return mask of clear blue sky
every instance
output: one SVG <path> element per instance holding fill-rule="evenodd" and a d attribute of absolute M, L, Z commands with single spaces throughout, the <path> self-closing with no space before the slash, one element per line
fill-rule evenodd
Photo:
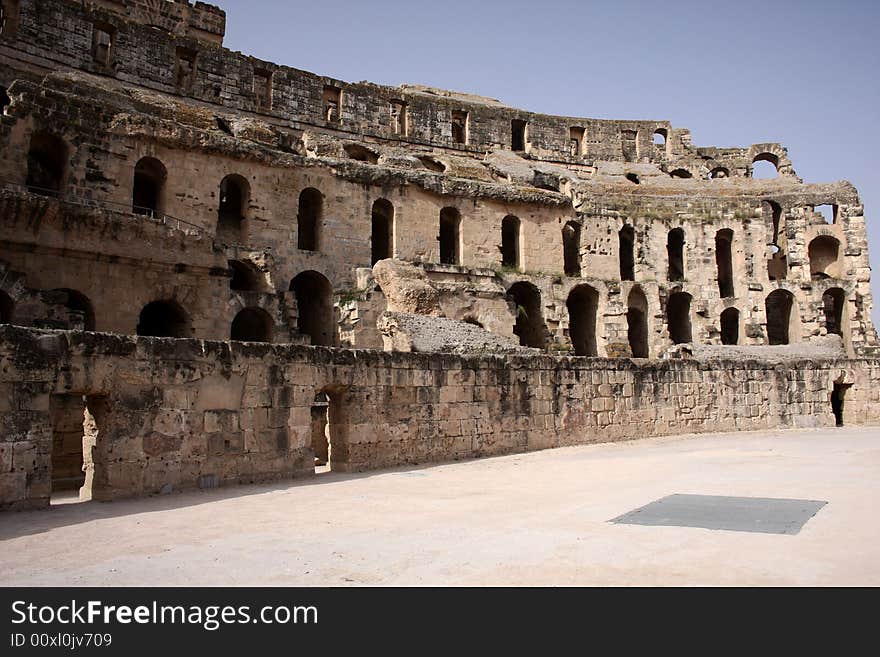
<path fill-rule="evenodd" d="M 694 145 L 743 146 L 772 140 L 786 144 L 798 175 L 808 182 L 848 180 L 857 186 L 864 203 L 873 263 L 880 262 L 880 152 L 880 134 L 877 120 L 880 103 L 880 3 L 875 0 L 797 1 L 739 0 L 735 2 L 622 0 L 469 1 L 327 0 L 312 2 L 213 0 L 227 11 L 227 47 L 268 60 L 353 82 L 365 80 L 383 84 L 419 83 L 494 97 L 512 106 L 543 113 L 617 119 L 669 119 L 674 126 L 691 128 Z M 880 326 L 880 302 L 878 298 L 873 320 Z"/>

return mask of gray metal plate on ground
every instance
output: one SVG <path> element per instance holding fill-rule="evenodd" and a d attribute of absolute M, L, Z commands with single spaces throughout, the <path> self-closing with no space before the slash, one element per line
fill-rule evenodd
<path fill-rule="evenodd" d="M 611 520 L 612 523 L 657 526 L 693 527 L 706 529 L 794 535 L 800 531 L 807 521 L 826 505 L 826 501 L 790 499 L 737 497 L 675 494 L 663 498 Z"/>

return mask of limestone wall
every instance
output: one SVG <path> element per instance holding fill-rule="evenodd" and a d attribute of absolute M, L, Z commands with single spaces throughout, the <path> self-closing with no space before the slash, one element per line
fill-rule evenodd
<path fill-rule="evenodd" d="M 478 152 L 497 147 L 512 148 L 512 120 L 526 122 L 523 150 L 536 158 L 589 166 L 596 160 L 654 162 L 706 175 L 720 165 L 732 176 L 749 176 L 753 155 L 766 151 L 778 156 L 782 174 L 794 175 L 783 148 L 777 145 L 761 145 L 761 149 L 708 149 L 698 152 L 691 147 L 688 130 L 673 129 L 666 120 L 626 121 L 550 116 L 507 107 L 492 99 L 411 85 L 389 87 L 368 83 L 349 83 L 252 57 L 220 47 L 226 26 L 223 11 L 202 3 L 129 1 L 122 3 L 107 1 L 83 3 L 72 0 L 21 0 L 17 28 L 0 36 L 0 51 L 7 61 L 0 65 L 0 84 L 7 85 L 24 72 L 35 76 L 64 68 L 82 70 L 164 92 L 176 94 L 229 111 L 260 115 L 275 123 L 297 127 L 314 126 L 329 132 L 416 144 L 428 144 L 463 152 Z M 96 26 L 114 34 L 109 63 L 97 62 L 93 52 Z M 325 87 L 340 89 L 339 110 L 332 120 L 326 120 Z M 182 89 L 178 77 L 181 52 L 194 59 L 192 80 Z M 453 140 L 453 123 L 457 112 L 465 114 L 465 143 Z M 394 130 L 392 104 L 405 103 L 405 129 Z M 657 129 L 667 136 L 666 143 L 658 147 L 653 141 Z M 261 102 L 259 88 L 269 85 L 268 102 Z M 578 146 L 572 147 L 572 129 L 578 134 Z"/>
<path fill-rule="evenodd" d="M 422 264 L 453 289 L 444 301 L 444 313 L 455 319 L 473 318 L 497 333 L 510 334 L 515 319 L 503 295 L 517 281 L 529 281 L 538 288 L 550 342 L 560 351 L 570 348 L 568 295 L 577 285 L 589 285 L 597 293 L 596 355 L 628 355 L 626 314 L 631 291 L 636 285 L 646 298 L 648 354 L 656 357 L 673 343 L 668 326 L 667 299 L 677 291 L 692 296 L 689 318 L 694 342 L 721 343 L 721 314 L 731 309 L 738 313 L 738 344 L 768 343 L 766 298 L 777 289 L 791 293 L 796 302 L 790 342 L 804 342 L 828 332 L 823 296 L 831 289 L 842 294 L 841 330 L 849 355 L 868 355 L 872 344 L 870 276 L 863 209 L 856 190 L 849 184 L 806 185 L 786 180 L 676 180 L 643 171 L 638 187 L 618 173 L 569 183 L 569 195 L 530 188 L 535 170 L 517 155 L 494 164 L 514 174 L 524 167 L 527 184 L 493 183 L 486 166 L 474 161 L 469 169 L 447 157 L 450 171 L 412 170 L 416 158 L 373 146 L 380 159 L 376 164 L 341 159 L 341 141 L 321 142 L 331 155 L 304 155 L 267 147 L 255 128 L 234 138 L 220 131 L 212 115 L 174 104 L 172 121 L 159 118 L 170 109 L 157 98 L 145 99 L 117 86 L 103 97 L 95 80 L 53 78 L 40 85 L 17 82 L 13 87 L 16 98 L 0 121 L 0 177 L 14 185 L 0 195 L 4 239 L 0 245 L 0 262 L 36 290 L 75 289 L 93 302 L 97 330 L 133 333 L 140 310 L 155 299 L 170 299 L 184 307 L 192 318 L 191 336 L 206 339 L 228 338 L 233 317 L 246 306 L 262 309 L 270 316 L 276 342 L 297 341 L 299 311 L 289 285 L 300 272 L 317 272 L 341 300 L 363 292 L 355 272 L 371 264 L 371 210 L 378 200 L 393 208 L 392 253 L 400 259 Z M 53 131 L 68 144 L 62 198 L 81 205 L 71 206 L 20 192 L 28 173 L 28 151 L 36 135 Z M 171 217 L 169 226 L 155 226 L 131 214 L 134 170 L 141 157 L 155 157 L 167 170 L 162 211 Z M 221 180 L 235 174 L 248 185 L 247 205 L 240 235 L 231 241 L 217 232 Z M 299 249 L 297 221 L 299 194 L 314 188 L 322 199 L 319 245 L 315 250 Z M 444 208 L 455 208 L 461 220 L 458 265 L 440 267 L 439 218 Z M 260 287 L 247 295 L 230 292 L 224 270 L 231 259 L 259 265 Z M 716 258 L 716 234 L 731 232 L 733 294 L 720 294 Z M 519 263 L 502 271 L 502 221 L 511 215 L 519 219 Z M 823 278 L 811 271 L 810 246 L 816 239 L 837 240 L 837 253 Z M 682 280 L 669 281 L 667 239 L 673 229 L 684 231 Z M 619 233 L 625 226 L 633 229 L 633 281 L 621 280 Z M 581 227 L 575 252 L 580 272 L 565 275 L 563 234 L 569 224 Z M 335 344 L 376 346 L 375 336 L 360 340 L 345 310 Z M 769 277 L 774 239 L 786 261 L 784 276 Z M 823 204 L 837 209 L 831 224 L 813 209 Z M 16 323 L 34 325 L 33 313 L 15 311 Z M 358 318 L 374 318 L 382 308 L 363 308 Z M 776 221 L 765 210 L 770 201 L 779 209 Z M 2 289 L 19 305 L 22 296 L 10 293 L 3 278 Z"/>
<path fill-rule="evenodd" d="M 75 332 L 48 332 L 0 325 L 0 507 L 7 509 L 46 506 L 52 489 L 52 443 L 75 432 L 69 410 L 78 403 L 83 410 L 86 484 L 84 495 L 104 500 L 191 488 L 310 476 L 313 472 L 313 408 L 318 392 L 329 395 L 330 466 L 340 472 L 484 456 L 561 446 L 683 433 L 834 425 L 830 396 L 836 383 L 847 385 L 844 410 L 845 423 L 880 423 L 880 360 L 803 361 L 775 365 L 758 361 L 644 361 L 539 357 L 463 358 L 449 355 L 370 352 L 307 347 L 139 338 Z M 59 474 L 70 480 L 70 448 L 64 444 Z"/>

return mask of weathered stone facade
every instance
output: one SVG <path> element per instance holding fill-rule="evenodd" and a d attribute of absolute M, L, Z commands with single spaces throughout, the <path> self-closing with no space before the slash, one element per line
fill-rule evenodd
<path fill-rule="evenodd" d="M 795 361 L 778 365 L 756 360 L 730 361 L 594 359 L 529 356 L 464 357 L 448 354 L 420 354 L 151 338 L 37 330 L 0 326 L 0 406 L 3 436 L 0 446 L 0 509 L 47 505 L 53 484 L 53 436 L 72 427 L 53 420 L 59 409 L 87 410 L 84 495 L 101 500 L 183 489 L 288 478 L 313 473 L 313 408 L 317 394 L 326 394 L 331 467 L 343 471 L 502 454 L 568 445 L 680 433 L 835 425 L 829 398 L 837 385 L 852 386 L 846 397 L 846 421 L 856 423 L 880 422 L 880 360 Z"/>
<path fill-rule="evenodd" d="M 583 387 L 584 425 L 559 417 L 564 402 L 511 390 L 512 383 L 489 373 L 478 395 L 521 396 L 550 404 L 511 414 L 505 406 L 457 411 L 456 422 L 512 422 L 516 436 L 454 432 L 449 420 L 391 430 L 407 440 L 366 439 L 368 424 L 385 436 L 380 402 L 361 403 L 357 447 L 339 447 L 330 465 L 355 468 L 483 454 L 592 440 L 585 427 L 603 426 L 604 439 L 676 432 L 828 421 L 835 367 L 849 371 L 847 402 L 853 422 L 877 419 L 867 405 L 880 351 L 874 328 L 864 213 L 857 191 L 848 183 L 803 184 L 779 143 L 726 148 L 692 146 L 688 131 L 664 121 L 618 121 L 548 116 L 511 108 L 493 99 L 410 85 L 395 88 L 334 80 L 223 49 L 225 13 L 207 4 L 163 0 L 4 0 L 0 55 L 0 322 L 26 327 L 233 342 L 167 343 L 64 335 L 62 354 L 93 372 L 157 367 L 157 390 L 177 390 L 165 371 L 176 361 L 201 372 L 219 367 L 221 351 L 260 389 L 275 424 L 245 429 L 251 406 L 233 395 L 195 420 L 186 381 L 175 403 L 143 397 L 144 408 L 162 408 L 190 419 L 145 433 L 130 426 L 121 469 L 106 466 L 97 497 L 153 492 L 215 475 L 221 482 L 292 476 L 311 469 L 310 406 L 325 385 L 362 385 L 402 368 L 428 381 L 383 394 L 391 404 L 425 395 L 426 408 L 452 401 L 446 367 L 463 372 L 461 361 L 437 355 L 428 367 L 417 357 L 315 349 L 318 345 L 361 350 L 418 350 L 421 344 L 452 351 L 449 319 L 476 325 L 496 336 L 464 340 L 471 351 L 494 351 L 511 341 L 550 353 L 624 360 L 552 360 L 535 352 L 478 362 L 468 372 L 524 371 L 549 396 L 574 372 L 598 385 L 631 384 L 651 371 L 651 386 L 667 385 L 658 372 L 688 372 L 687 384 L 711 386 L 716 371 L 756 377 L 758 401 L 735 397 L 736 406 L 708 411 L 699 421 L 672 398 L 641 424 L 596 389 Z M 64 390 L 64 370 L 46 366 L 38 379 L 44 395 L 93 395 L 95 409 L 58 398 L 50 408 L 31 409 L 20 393 L 3 413 L 23 446 L 3 453 L 35 454 L 32 467 L 3 458 L 3 502 L 44 501 L 51 456 L 42 439 L 31 441 L 25 412 L 43 412 L 34 427 L 56 426 L 59 464 L 70 456 L 70 407 L 82 412 L 85 443 L 102 455 L 101 420 L 139 410 L 130 395 L 108 411 L 113 386 L 90 383 Z M 661 358 L 677 345 L 827 345 L 829 335 L 839 335 L 840 361 L 823 356 L 808 368 L 805 407 L 753 410 L 803 392 L 769 365 L 635 364 L 629 358 Z M 268 358 L 299 365 L 310 382 L 293 403 L 272 397 L 257 362 Z M 4 386 L 30 382 L 30 367 L 19 364 L 2 373 Z M 1 347 L 9 352 L 17 339 L 42 342 L 37 333 L 6 332 Z M 354 358 L 350 381 L 320 374 Z M 754 167 L 763 160 L 777 169 L 773 179 L 753 178 Z M 715 390 L 701 404 L 731 402 Z M 94 346 L 87 359 L 74 345 Z M 259 342 L 300 347 L 239 346 Z"/>

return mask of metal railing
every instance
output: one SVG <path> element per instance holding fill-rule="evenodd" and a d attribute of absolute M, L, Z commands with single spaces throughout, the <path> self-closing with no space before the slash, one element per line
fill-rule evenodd
<path fill-rule="evenodd" d="M 102 209 L 139 218 L 176 229 L 188 235 L 204 235 L 214 237 L 210 233 L 200 226 L 167 214 L 161 213 L 157 214 L 152 208 L 106 200 L 96 200 L 70 194 L 62 194 L 57 190 L 24 184 L 4 178 L 0 178 L 0 186 L 16 191 L 23 191 L 54 199 L 66 204 L 87 208 Z"/>

